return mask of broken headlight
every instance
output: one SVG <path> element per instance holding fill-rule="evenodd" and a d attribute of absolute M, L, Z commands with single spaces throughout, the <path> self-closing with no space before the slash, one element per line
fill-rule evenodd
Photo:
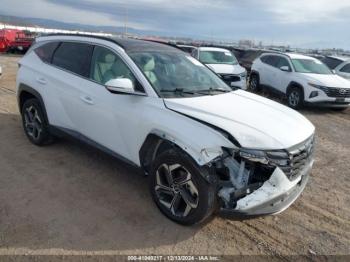
<path fill-rule="evenodd" d="M 287 152 L 285 151 L 270 151 L 256 150 L 246 149 L 242 149 L 239 151 L 239 155 L 243 158 L 250 161 L 254 162 L 258 162 L 263 164 L 267 164 L 273 166 L 285 166 L 289 164 L 289 156 Z"/>
<path fill-rule="evenodd" d="M 259 162 L 263 164 L 268 164 L 268 162 L 269 162 L 266 154 L 264 151 L 256 150 L 245 149 L 241 149 L 239 152 L 239 155 L 243 158 L 253 162 Z"/>

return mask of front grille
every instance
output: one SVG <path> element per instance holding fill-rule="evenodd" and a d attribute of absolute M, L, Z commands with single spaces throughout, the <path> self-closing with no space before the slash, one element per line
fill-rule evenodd
<path fill-rule="evenodd" d="M 237 82 L 241 81 L 241 77 L 239 75 L 227 74 L 221 74 L 222 79 L 227 83 L 231 84 L 231 82 Z"/>
<path fill-rule="evenodd" d="M 298 177 L 299 177 L 300 173 L 304 168 L 306 164 L 310 161 L 314 152 L 314 148 L 315 140 L 313 135 L 311 138 L 302 143 L 287 150 L 289 152 L 285 154 L 269 152 L 268 155 L 271 163 L 275 163 L 275 166 L 277 166 L 286 174 L 288 178 L 292 181 Z"/>
<path fill-rule="evenodd" d="M 350 88 L 344 88 L 326 87 L 319 87 L 320 89 L 326 93 L 328 97 L 341 98 L 350 98 Z"/>

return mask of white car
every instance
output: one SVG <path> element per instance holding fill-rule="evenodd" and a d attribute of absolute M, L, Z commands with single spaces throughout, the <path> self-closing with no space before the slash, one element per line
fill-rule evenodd
<path fill-rule="evenodd" d="M 298 54 L 286 53 L 287 54 L 265 53 L 255 60 L 253 64 L 249 84 L 251 90 L 255 91 L 259 90 L 262 86 L 270 89 L 287 97 L 288 105 L 292 108 L 297 109 L 306 103 L 325 106 L 333 107 L 339 110 L 344 110 L 350 105 L 350 82 L 335 74 L 324 64 L 320 61 L 314 58 Z"/>
<path fill-rule="evenodd" d="M 192 56 L 199 60 L 201 62 L 206 65 L 222 78 L 228 85 L 235 88 L 239 88 L 245 90 L 247 89 L 247 73 L 246 69 L 239 65 L 238 61 L 235 56 L 231 51 L 224 49 L 220 48 L 208 47 L 201 47 L 192 51 Z"/>
<path fill-rule="evenodd" d="M 345 61 L 335 68 L 334 70 L 336 74 L 345 78 L 349 80 L 350 80 L 350 59 L 346 61 Z"/>
<path fill-rule="evenodd" d="M 17 77 L 17 95 L 25 133 L 32 143 L 39 146 L 49 144 L 57 136 L 68 135 L 83 141 L 144 170 L 149 177 L 150 190 L 155 202 L 163 214 L 179 223 L 187 225 L 202 222 L 217 210 L 233 216 L 254 216 L 278 213 L 290 206 L 302 192 L 307 182 L 313 164 L 314 138 L 315 128 L 307 119 L 297 112 L 275 102 L 241 90 L 232 91 L 219 77 L 193 57 L 173 47 L 163 44 L 137 40 L 85 36 L 62 35 L 37 38 L 35 44 L 19 62 L 20 66 Z"/>

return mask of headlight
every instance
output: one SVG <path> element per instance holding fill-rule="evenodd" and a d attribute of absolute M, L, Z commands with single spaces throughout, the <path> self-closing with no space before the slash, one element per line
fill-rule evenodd
<path fill-rule="evenodd" d="M 239 155 L 243 158 L 253 162 L 258 162 L 263 164 L 267 164 L 273 166 L 287 166 L 289 163 L 289 157 L 288 153 L 282 150 L 278 151 L 266 151 L 258 150 L 242 149 L 239 151 Z"/>
<path fill-rule="evenodd" d="M 316 84 L 312 83 L 308 83 L 309 85 L 315 88 L 320 89 L 325 88 L 325 86 L 323 86 Z"/>
<path fill-rule="evenodd" d="M 259 162 L 263 164 L 268 164 L 268 162 L 269 162 L 266 154 L 264 151 L 254 150 L 245 149 L 241 149 L 239 153 L 241 157 L 247 159 L 247 160 L 255 162 Z"/>

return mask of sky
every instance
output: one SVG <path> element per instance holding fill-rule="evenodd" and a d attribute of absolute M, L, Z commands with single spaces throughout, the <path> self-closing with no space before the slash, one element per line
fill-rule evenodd
<path fill-rule="evenodd" d="M 350 0 L 123 0 L 32 0 L 28 1 L 18 0 L 0 0 L 0 14 L 13 16 L 41 18 L 71 23 L 100 26 L 124 26 L 126 14 L 128 18 L 128 26 L 140 30 L 145 30 L 159 33 L 159 35 L 190 37 L 200 39 L 210 39 L 230 41 L 236 41 L 240 39 L 251 39 L 257 42 L 261 41 L 265 44 L 276 44 L 289 45 L 297 47 L 310 47 L 319 48 L 332 47 L 350 49 L 350 35 L 349 31 L 350 19 Z"/>

